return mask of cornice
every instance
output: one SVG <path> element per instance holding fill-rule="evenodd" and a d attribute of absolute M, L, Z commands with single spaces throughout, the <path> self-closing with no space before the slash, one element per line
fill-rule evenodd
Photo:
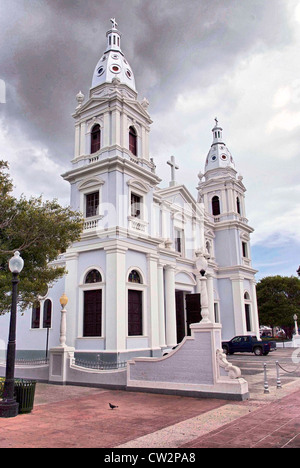
<path fill-rule="evenodd" d="M 111 172 L 116 170 L 123 173 L 127 173 L 133 177 L 137 177 L 146 180 L 149 184 L 154 186 L 159 184 L 161 181 L 161 179 L 153 173 L 141 167 L 127 159 L 119 156 L 113 156 L 113 157 L 102 160 L 77 168 L 68 171 L 62 175 L 63 179 L 71 183 L 84 177 L 90 176 L 97 172 L 98 174 L 106 171 Z"/>

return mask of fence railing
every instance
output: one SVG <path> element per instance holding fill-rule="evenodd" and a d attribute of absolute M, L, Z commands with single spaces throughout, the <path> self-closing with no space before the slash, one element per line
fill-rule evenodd
<path fill-rule="evenodd" d="M 73 363 L 73 365 L 89 369 L 98 370 L 115 370 L 119 369 L 126 368 L 127 363 L 126 361 L 118 362 L 106 362 L 102 361 L 99 359 L 96 361 L 90 361 L 77 358 L 74 358 Z"/>
<path fill-rule="evenodd" d="M 283 367 L 279 362 L 280 361 L 276 361 L 276 388 L 281 390 L 282 386 L 280 373 L 280 369 L 285 372 L 289 374 L 293 374 L 298 371 L 300 370 L 300 364 L 296 366 L 293 370 L 289 370 Z M 269 389 L 268 378 L 268 374 L 267 365 L 268 364 L 264 363 L 264 393 L 266 394 L 270 393 Z"/>
<path fill-rule="evenodd" d="M 40 366 L 49 365 L 49 358 L 41 358 L 39 359 L 17 359 L 15 362 L 16 366 Z M 6 361 L 5 359 L 3 360 L 4 359 L 0 360 L 0 365 L 6 365 Z"/>

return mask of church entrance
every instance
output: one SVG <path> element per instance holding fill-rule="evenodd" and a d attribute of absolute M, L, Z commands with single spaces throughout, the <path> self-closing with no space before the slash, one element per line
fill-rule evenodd
<path fill-rule="evenodd" d="M 186 297 L 186 301 L 187 331 L 188 336 L 192 335 L 191 334 L 190 325 L 195 323 L 199 323 L 201 320 L 201 305 L 200 294 L 187 294 Z"/>
<path fill-rule="evenodd" d="M 176 291 L 176 309 L 177 331 L 177 343 L 179 343 L 183 340 L 186 335 L 189 336 L 191 335 L 190 325 L 194 323 L 200 322 L 201 318 L 201 307 L 200 294 L 193 294 L 187 293 L 183 291 Z"/>
<path fill-rule="evenodd" d="M 85 337 L 100 337 L 102 334 L 102 290 L 93 290 L 89 291 L 84 291 L 84 312 L 83 335 Z"/>

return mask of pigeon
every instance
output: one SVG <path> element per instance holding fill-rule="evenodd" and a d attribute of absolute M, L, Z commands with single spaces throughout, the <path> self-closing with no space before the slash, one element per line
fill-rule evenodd
<path fill-rule="evenodd" d="M 109 404 L 110 408 L 113 410 L 117 408 L 119 407 L 110 403 Z"/>

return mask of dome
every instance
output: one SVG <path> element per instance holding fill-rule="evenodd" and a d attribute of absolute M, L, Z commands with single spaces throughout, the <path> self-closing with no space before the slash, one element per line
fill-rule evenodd
<path fill-rule="evenodd" d="M 104 83 L 112 83 L 113 79 L 117 77 L 120 81 L 120 84 L 125 84 L 136 92 L 134 75 L 131 68 L 122 51 L 120 46 L 121 40 L 121 34 L 116 28 L 117 24 L 115 19 L 111 19 L 112 25 L 112 29 L 107 32 L 107 47 L 103 55 L 98 62 L 94 72 L 92 83 L 92 88 L 100 85 Z"/>
<path fill-rule="evenodd" d="M 205 172 L 213 169 L 230 167 L 234 169 L 235 165 L 231 154 L 229 150 L 223 140 L 223 134 L 222 136 L 223 129 L 219 126 L 217 118 L 215 127 L 212 129 L 213 135 L 213 143 L 208 154 L 205 167 Z"/>

